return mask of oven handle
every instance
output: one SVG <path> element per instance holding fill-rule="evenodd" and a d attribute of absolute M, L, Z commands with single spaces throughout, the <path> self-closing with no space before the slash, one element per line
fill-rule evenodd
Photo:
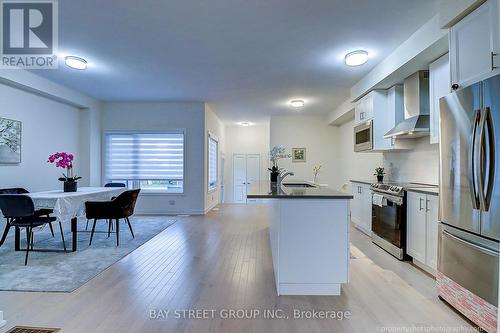
<path fill-rule="evenodd" d="M 376 194 L 380 195 L 388 201 L 395 203 L 397 205 L 402 205 L 403 203 L 403 198 L 401 197 L 393 196 L 386 194 L 380 193 L 373 191 L 372 190 L 372 194 Z"/>

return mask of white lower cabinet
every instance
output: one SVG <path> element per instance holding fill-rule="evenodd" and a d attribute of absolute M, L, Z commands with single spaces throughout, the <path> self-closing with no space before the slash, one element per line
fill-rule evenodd
<path fill-rule="evenodd" d="M 437 253 L 438 231 L 438 196 L 434 195 L 415 192 L 408 192 L 407 203 L 407 253 L 413 257 L 414 263 L 434 275 L 437 268 Z"/>
<path fill-rule="evenodd" d="M 354 197 L 351 201 L 351 221 L 358 229 L 367 234 L 371 236 L 372 212 L 372 194 L 370 189 L 370 185 L 364 183 L 360 183 L 352 182 L 352 187 L 353 197 Z"/>

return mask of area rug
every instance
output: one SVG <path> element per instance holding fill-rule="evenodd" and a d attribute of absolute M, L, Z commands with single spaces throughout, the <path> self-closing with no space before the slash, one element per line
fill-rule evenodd
<path fill-rule="evenodd" d="M 69 292 L 74 291 L 113 264 L 176 222 L 172 217 L 162 217 L 136 216 L 130 219 L 135 235 L 135 240 L 131 235 L 127 224 L 122 221 L 120 225 L 120 245 L 116 247 L 116 235 L 112 233 L 107 239 L 108 227 L 106 221 L 97 221 L 96 230 L 91 246 L 88 245 L 90 236 L 90 232 L 78 232 L 78 250 L 74 252 L 30 252 L 28 265 L 24 266 L 25 251 L 14 251 L 14 230 L 12 229 L 5 243 L 0 248 L 0 290 L 7 291 L 28 291 Z M 53 238 L 48 227 L 35 232 L 34 248 L 45 249 L 63 249 L 58 223 L 53 223 L 55 237 Z M 69 250 L 71 244 L 71 235 L 68 224 L 64 224 L 66 245 Z M 78 230 L 85 231 L 86 220 L 82 219 L 78 224 Z M 24 232 L 22 231 L 21 248 L 25 248 Z M 91 223 L 89 223 L 89 231 L 91 230 Z M 3 231 L 3 224 L 0 230 Z"/>

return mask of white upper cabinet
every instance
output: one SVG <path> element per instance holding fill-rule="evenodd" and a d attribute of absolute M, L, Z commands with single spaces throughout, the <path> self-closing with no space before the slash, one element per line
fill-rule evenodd
<path fill-rule="evenodd" d="M 359 124 L 372 119 L 373 118 L 374 100 L 374 96 L 377 92 L 371 92 L 365 96 L 356 103 L 355 108 L 355 125 Z"/>
<path fill-rule="evenodd" d="M 403 120 L 404 108 L 404 90 L 402 85 L 396 85 L 387 90 L 386 94 L 383 95 L 384 99 L 381 98 L 379 107 L 374 110 L 373 135 L 374 142 L 373 149 L 380 151 L 395 149 L 395 140 L 391 138 L 384 138 L 384 135 L 393 128 L 398 123 Z"/>
<path fill-rule="evenodd" d="M 450 53 L 451 75 L 451 83 L 457 88 L 462 88 L 500 73 L 498 68 L 500 60 L 498 55 L 499 51 L 499 16 L 497 8 L 498 5 L 497 0 L 489 0 L 482 5 L 456 24 L 450 30 Z"/>
<path fill-rule="evenodd" d="M 451 92 L 450 69 L 449 58 L 448 53 L 430 64 L 429 68 L 430 80 L 429 84 L 430 90 L 430 143 L 433 144 L 439 143 L 439 120 L 440 118 L 439 101 L 441 97 L 445 96 Z"/>

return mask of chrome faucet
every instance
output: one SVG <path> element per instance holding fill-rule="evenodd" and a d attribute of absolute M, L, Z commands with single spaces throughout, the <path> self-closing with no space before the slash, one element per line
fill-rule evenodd
<path fill-rule="evenodd" d="M 278 185 L 281 186 L 283 181 L 285 177 L 290 176 L 294 176 L 294 172 L 288 171 L 283 170 L 278 176 Z"/>

